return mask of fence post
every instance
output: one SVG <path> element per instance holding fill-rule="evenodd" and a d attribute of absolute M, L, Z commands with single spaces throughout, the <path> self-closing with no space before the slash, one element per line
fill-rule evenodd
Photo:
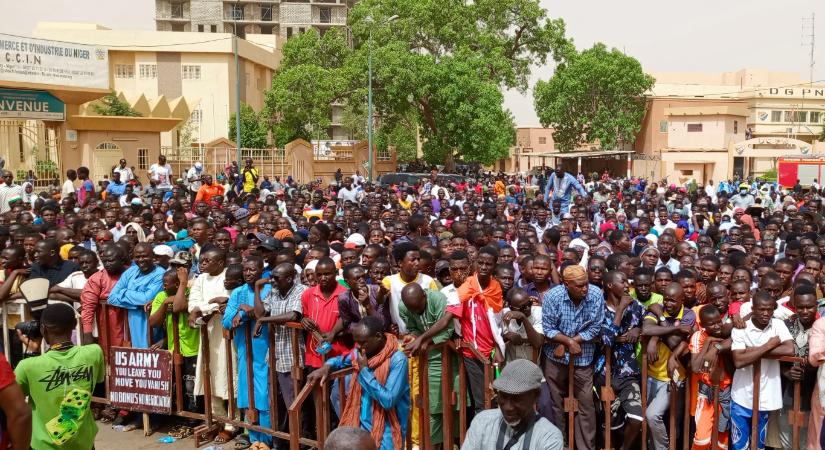
<path fill-rule="evenodd" d="M 691 445 L 690 442 L 690 426 L 691 416 L 690 412 L 691 400 L 693 397 L 692 387 L 693 389 L 692 374 L 690 371 L 690 367 L 689 365 L 685 367 L 685 393 L 683 394 L 684 402 L 682 440 L 684 450 L 690 450 Z"/>
<path fill-rule="evenodd" d="M 761 359 L 757 359 L 753 364 L 753 400 L 751 409 L 752 413 L 750 439 L 750 446 L 752 450 L 758 450 L 758 441 L 759 431 L 758 427 L 759 417 L 760 395 L 761 367 Z"/>
<path fill-rule="evenodd" d="M 210 359 L 210 348 L 208 327 L 207 323 L 200 326 L 201 352 L 203 376 L 204 394 L 204 408 L 206 419 L 206 426 L 211 428 L 213 420 L 211 403 L 212 395 Z"/>
<path fill-rule="evenodd" d="M 451 346 L 451 342 L 445 342 L 441 352 L 442 364 L 442 412 L 443 448 L 452 448 L 453 444 L 453 435 L 454 411 L 453 407 L 455 403 L 453 395 L 452 356 L 450 352 Z"/>
<path fill-rule="evenodd" d="M 428 438 L 430 435 L 430 422 L 429 379 L 428 373 L 429 359 L 429 352 L 428 345 L 424 344 L 421 349 L 418 356 L 419 362 L 418 368 L 419 372 L 419 401 L 417 405 L 419 412 L 419 423 L 420 427 L 419 440 L 421 450 L 430 450 L 432 444 Z"/>
<path fill-rule="evenodd" d="M 246 361 L 245 361 L 247 372 L 246 376 L 248 397 L 248 407 L 246 413 L 246 417 L 251 425 L 258 422 L 258 413 L 255 400 L 253 356 L 252 335 L 252 324 L 255 322 L 250 322 L 246 325 L 244 335 L 246 347 Z"/>
<path fill-rule="evenodd" d="M 268 373 L 269 389 L 269 402 L 271 419 L 270 426 L 273 430 L 279 431 L 280 420 L 278 409 L 278 395 L 280 395 L 278 380 L 276 373 L 277 361 L 277 356 L 275 350 L 275 333 L 274 326 L 262 325 L 267 327 L 267 333 L 269 341 L 268 350 L 269 369 Z"/>
<path fill-rule="evenodd" d="M 456 346 L 460 355 L 458 359 L 459 371 L 459 428 L 460 434 L 459 443 L 459 447 L 462 446 L 466 436 L 467 426 L 467 395 L 466 372 L 466 368 L 464 362 L 463 353 L 459 342 Z"/>
<path fill-rule="evenodd" d="M 642 376 L 641 385 L 642 422 L 642 439 L 641 446 L 642 450 L 647 450 L 647 422 L 646 418 L 647 402 L 648 371 L 647 352 L 647 347 L 649 343 L 649 340 L 645 340 L 641 350 L 642 357 L 641 378 Z"/>
<path fill-rule="evenodd" d="M 719 400 L 720 390 L 719 381 L 714 380 L 713 391 L 713 397 L 714 425 L 712 429 L 711 438 L 711 445 L 712 450 L 718 450 L 718 422 L 720 417 L 721 411 L 719 407 Z"/>
<path fill-rule="evenodd" d="M 231 330 L 224 330 L 226 353 L 227 375 L 229 404 L 228 413 L 231 419 L 237 418 L 237 405 L 234 392 L 234 382 L 233 378 L 234 374 L 233 363 L 233 338 L 234 332 Z"/>

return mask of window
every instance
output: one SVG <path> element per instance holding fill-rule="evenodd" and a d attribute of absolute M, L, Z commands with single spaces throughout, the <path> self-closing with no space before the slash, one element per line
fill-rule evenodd
<path fill-rule="evenodd" d="M 784 111 L 784 122 L 788 122 L 790 123 L 794 122 L 794 118 L 793 111 Z"/>
<path fill-rule="evenodd" d="M 799 123 L 803 123 L 807 122 L 807 115 L 808 117 L 807 111 L 795 111 L 794 122 Z"/>
<path fill-rule="evenodd" d="M 200 123 L 201 121 L 202 115 L 202 111 L 199 109 L 197 109 L 192 111 L 190 117 L 190 121 L 193 123 Z"/>
<path fill-rule="evenodd" d="M 703 126 L 703 124 L 699 123 L 697 124 L 687 124 L 687 132 L 702 132 Z"/>
<path fill-rule="evenodd" d="M 141 79 L 157 79 L 157 64 L 139 64 L 139 75 Z"/>
<path fill-rule="evenodd" d="M 664 120 L 661 120 L 659 126 L 659 132 L 662 133 L 667 133 L 668 131 L 668 121 Z"/>
<path fill-rule="evenodd" d="M 693 174 L 693 170 L 681 170 L 682 176 L 692 176 Z"/>
<path fill-rule="evenodd" d="M 116 144 L 112 142 L 102 142 L 94 149 L 99 150 L 116 150 L 114 151 L 120 150 L 120 147 Z"/>
<path fill-rule="evenodd" d="M 201 65 L 182 65 L 182 79 L 187 80 L 197 80 L 201 79 Z"/>
<path fill-rule="evenodd" d="M 299 33 L 303 33 L 307 30 L 306 29 L 305 27 L 299 27 Z"/>
<path fill-rule="evenodd" d="M 332 15 L 331 8 L 327 7 L 324 7 L 319 9 L 320 18 L 320 23 L 322 23 L 326 24 L 331 23 L 331 19 Z"/>
<path fill-rule="evenodd" d="M 272 21 L 272 7 L 270 6 L 262 6 L 261 9 L 261 20 L 264 21 Z"/>
<path fill-rule="evenodd" d="M 210 25 L 210 31 L 213 33 L 217 33 L 217 25 Z"/>
<path fill-rule="evenodd" d="M 542 145 L 546 144 L 546 137 L 540 137 L 538 138 L 538 142 L 541 146 Z"/>
<path fill-rule="evenodd" d="M 817 124 L 821 123 L 821 113 L 816 111 L 812 111 L 811 113 L 810 111 L 810 123 Z"/>
<path fill-rule="evenodd" d="M 782 111 L 771 111 L 771 122 L 778 123 L 778 122 L 782 122 Z"/>
<path fill-rule="evenodd" d="M 293 34 L 293 28 L 291 27 L 287 27 L 287 39 L 291 38 Z"/>
<path fill-rule="evenodd" d="M 733 132 L 734 134 L 738 134 L 738 121 L 734 120 L 733 123 Z"/>
<path fill-rule="evenodd" d="M 203 24 L 198 24 L 197 27 L 198 32 L 204 32 L 205 30 L 205 28 Z"/>
<path fill-rule="evenodd" d="M 183 19 L 184 17 L 184 7 L 183 3 L 172 3 L 171 6 L 171 18 L 176 19 Z"/>
<path fill-rule="evenodd" d="M 147 170 L 148 166 L 148 156 L 149 150 L 146 148 L 138 148 L 138 169 L 143 170 Z"/>
<path fill-rule="evenodd" d="M 126 64 L 115 64 L 115 78 L 130 78 L 128 79 L 134 78 L 134 65 Z"/>
<path fill-rule="evenodd" d="M 243 5 L 233 4 L 230 7 L 230 19 L 233 20 L 243 20 L 244 18 L 244 14 Z"/>

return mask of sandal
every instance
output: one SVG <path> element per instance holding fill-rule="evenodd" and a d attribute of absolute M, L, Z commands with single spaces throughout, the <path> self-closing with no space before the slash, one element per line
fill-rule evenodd
<path fill-rule="evenodd" d="M 103 423 L 108 423 L 114 421 L 117 417 L 117 411 L 110 407 L 105 407 L 100 413 L 100 421 Z"/>
<path fill-rule="evenodd" d="M 180 425 L 175 427 L 174 427 L 169 431 L 168 435 L 178 440 L 188 438 L 186 437 L 192 436 L 194 432 L 193 428 L 185 425 Z"/>
<path fill-rule="evenodd" d="M 223 444 L 227 443 L 233 439 L 234 433 L 228 430 L 224 429 L 217 434 L 213 440 L 213 443 L 218 444 Z"/>
<path fill-rule="evenodd" d="M 248 448 L 251 446 L 251 442 L 246 434 L 241 434 L 235 438 L 235 442 L 234 447 L 235 450 L 243 450 Z"/>

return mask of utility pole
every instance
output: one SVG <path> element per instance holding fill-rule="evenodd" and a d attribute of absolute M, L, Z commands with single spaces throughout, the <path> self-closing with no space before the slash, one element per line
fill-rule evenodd
<path fill-rule="evenodd" d="M 810 47 L 809 72 L 809 83 L 812 84 L 814 76 L 813 74 L 815 62 L 814 58 L 815 52 L 815 13 L 812 12 L 810 18 L 802 18 L 802 47 Z"/>
<path fill-rule="evenodd" d="M 237 11 L 238 1 L 236 0 L 236 9 L 232 10 L 234 30 L 233 37 L 233 48 L 236 73 L 236 83 L 235 90 L 236 100 L 235 104 L 236 108 L 236 118 L 235 122 L 236 126 L 236 160 L 238 164 L 238 167 L 242 167 L 241 156 L 241 122 L 240 118 L 241 110 L 241 103 L 240 96 L 241 92 L 240 85 L 240 70 L 238 48 L 237 21 L 238 17 Z"/>

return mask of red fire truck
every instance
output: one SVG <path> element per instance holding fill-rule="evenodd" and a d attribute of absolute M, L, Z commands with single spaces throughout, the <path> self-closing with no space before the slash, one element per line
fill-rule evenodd
<path fill-rule="evenodd" d="M 811 186 L 815 180 L 821 183 L 825 172 L 825 159 L 821 158 L 789 157 L 780 157 L 777 163 L 778 182 L 781 187 L 792 188 L 799 179 L 802 186 Z"/>

